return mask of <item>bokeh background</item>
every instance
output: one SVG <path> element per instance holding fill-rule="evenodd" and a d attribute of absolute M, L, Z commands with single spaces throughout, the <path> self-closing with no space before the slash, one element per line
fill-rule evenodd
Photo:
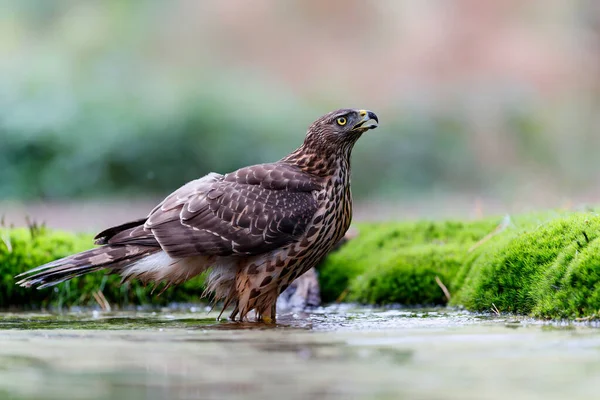
<path fill-rule="evenodd" d="M 144 215 L 154 203 L 185 182 L 212 171 L 225 172 L 250 164 L 277 160 L 301 144 L 308 123 L 329 110 L 344 107 L 370 108 L 380 116 L 380 127 L 359 141 L 353 157 L 353 187 L 359 220 L 485 215 L 549 207 L 571 207 L 600 201 L 600 3 L 593 0 L 419 0 L 367 0 L 89 1 L 14 0 L 0 2 L 0 211 L 10 223 L 22 224 L 26 215 L 55 227 L 90 230 Z"/>

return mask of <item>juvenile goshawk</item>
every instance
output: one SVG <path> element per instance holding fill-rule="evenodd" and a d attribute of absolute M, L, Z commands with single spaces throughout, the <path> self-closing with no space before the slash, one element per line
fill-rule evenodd
<path fill-rule="evenodd" d="M 20 286 L 44 288 L 87 273 L 104 269 L 122 276 L 124 281 L 135 278 L 145 282 L 164 282 L 168 285 L 181 283 L 209 269 L 207 291 L 213 293 L 215 300 L 223 300 L 224 308 L 234 306 L 229 319 L 244 320 L 251 309 L 256 311 L 257 320 L 274 321 L 276 298 L 292 281 L 317 264 L 344 235 L 350 225 L 352 213 L 352 201 L 350 189 L 350 155 L 355 142 L 365 131 L 377 127 L 378 118 L 371 110 L 341 109 L 322 116 L 310 126 L 303 144 L 296 150 L 277 162 L 246 167 L 225 175 L 212 173 L 186 184 L 171 194 L 144 218 L 105 230 L 96 236 L 95 241 L 100 247 L 70 256 L 33 269 L 21 275 Z"/>

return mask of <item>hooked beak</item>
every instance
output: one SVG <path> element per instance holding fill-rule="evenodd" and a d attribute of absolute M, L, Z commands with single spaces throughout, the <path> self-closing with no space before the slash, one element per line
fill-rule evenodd
<path fill-rule="evenodd" d="M 365 131 L 371 129 L 375 129 L 378 125 L 378 118 L 374 112 L 367 110 L 357 110 L 361 118 L 359 122 L 353 127 L 353 130 L 358 130 Z"/>

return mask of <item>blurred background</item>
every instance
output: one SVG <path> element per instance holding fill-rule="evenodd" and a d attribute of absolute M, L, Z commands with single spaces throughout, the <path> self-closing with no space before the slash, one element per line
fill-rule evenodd
<path fill-rule="evenodd" d="M 383 1 L 335 0 L 124 1 L 120 0 L 84 1 L 17 0 L 0 2 L 0 212 L 9 223 L 22 224 L 26 215 L 55 227 L 90 231 L 144 215 L 155 203 L 183 183 L 212 171 L 223 173 L 250 164 L 277 160 L 301 144 L 307 126 L 321 114 L 342 107 L 369 108 L 380 116 L 380 128 L 365 135 L 354 150 L 353 183 L 357 219 L 381 219 L 459 217 L 518 212 L 545 207 L 568 207 L 600 201 L 600 3 L 593 0 L 459 0 Z"/>

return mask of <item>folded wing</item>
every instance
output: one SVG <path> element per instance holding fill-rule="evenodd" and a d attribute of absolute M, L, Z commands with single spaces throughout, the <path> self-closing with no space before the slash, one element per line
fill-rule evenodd
<path fill-rule="evenodd" d="M 253 255 L 270 251 L 289 243 L 302 234 L 318 209 L 313 191 L 321 188 L 318 179 L 288 164 L 275 163 L 251 166 L 227 175 L 211 174 L 186 184 L 168 197 L 150 213 L 144 224 L 124 230 L 110 237 L 103 236 L 102 243 L 111 244 L 137 243 L 142 245 L 156 242 L 172 257 L 187 257 L 197 255 Z"/>

